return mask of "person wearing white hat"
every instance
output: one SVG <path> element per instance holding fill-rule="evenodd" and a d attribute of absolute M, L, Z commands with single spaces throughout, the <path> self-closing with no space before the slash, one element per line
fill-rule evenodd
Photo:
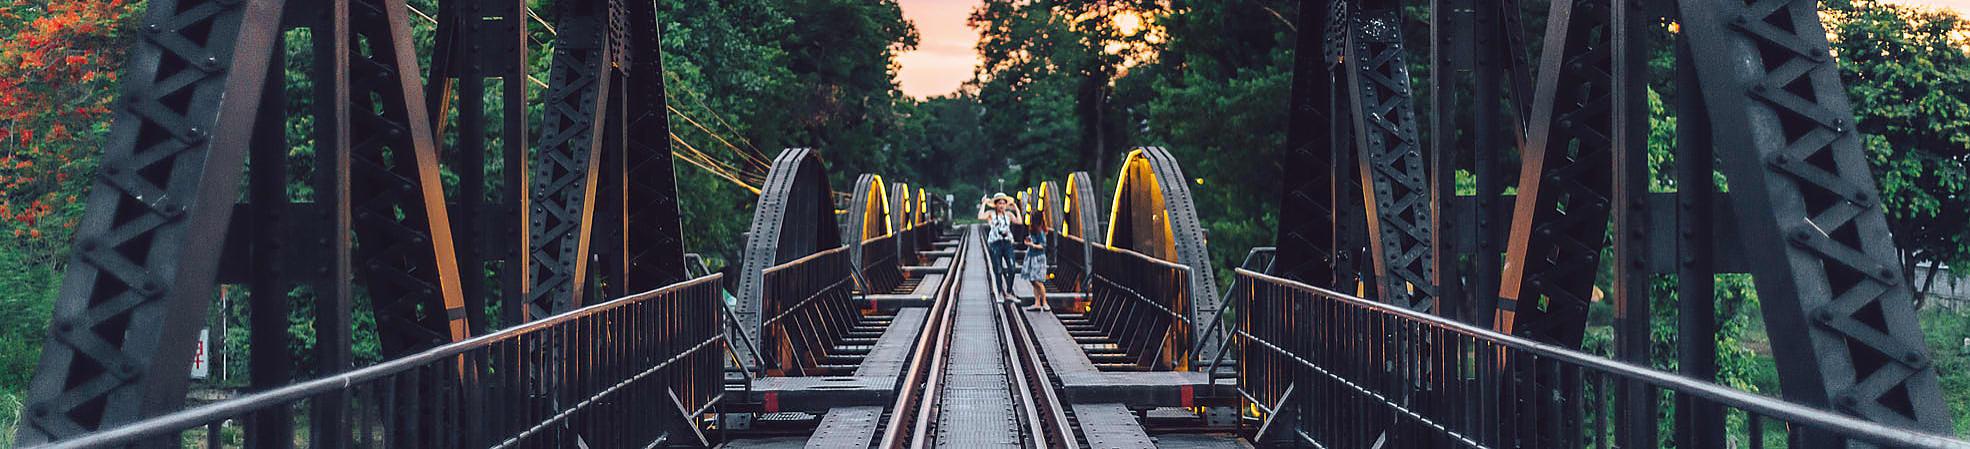
<path fill-rule="evenodd" d="M 1011 197 L 1002 192 L 992 195 L 979 205 L 978 219 L 986 222 L 989 230 L 987 238 L 990 262 L 998 273 L 993 283 L 1009 296 L 1012 290 L 1011 281 L 1014 268 L 1012 264 L 1013 247 L 1011 225 L 1018 212 L 1011 210 L 1013 202 Z"/>

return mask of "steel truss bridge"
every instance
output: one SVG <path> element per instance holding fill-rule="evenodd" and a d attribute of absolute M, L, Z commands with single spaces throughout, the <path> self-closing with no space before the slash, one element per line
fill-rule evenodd
<path fill-rule="evenodd" d="M 1253 249 L 1230 280 L 1218 280 L 1179 160 L 1157 147 L 1131 151 L 1109 190 L 1078 172 L 1021 192 L 1026 221 L 1052 229 L 1054 311 L 1019 310 L 1031 288 L 997 289 L 979 229 L 958 224 L 940 195 L 871 174 L 837 187 L 814 150 L 788 149 L 771 162 L 741 259 L 714 275 L 683 252 L 655 7 L 648 1 L 566 0 L 540 18 L 517 0 L 439 1 L 437 51 L 423 68 L 410 43 L 412 15 L 402 0 L 150 0 L 18 435 L 25 444 L 52 447 L 914 447 L 971 445 L 1001 447 L 1970 447 L 1947 436 L 1953 428 L 1824 34 L 1815 0 L 1560 0 L 1552 2 L 1538 61 L 1528 61 L 1515 0 L 1431 0 L 1431 54 L 1406 51 L 1400 0 L 1303 0 L 1275 247 Z M 1713 313 L 1713 273 L 1754 274 L 1782 385 L 1781 400 L 1716 385 Z M 251 290 L 250 394 L 188 405 L 186 372 L 199 326 L 220 284 Z M 1646 54 L 1663 44 L 1676 48 L 1679 117 L 1673 194 L 1648 192 Z M 1677 372 L 1650 369 L 1650 279 L 1678 276 Z M 1580 352 L 1596 281 L 1612 282 L 1614 357 Z M 529 20 L 552 26 L 552 67 L 538 93 L 527 65 Z M 358 367 L 351 350 L 354 309 L 368 308 L 386 360 Z M 307 99 L 289 97 L 288 46 L 309 47 Z M 293 360 L 289 315 L 316 320 L 306 362 Z M 1407 72 L 1414 58 L 1428 58 L 1431 99 L 1419 102 Z M 311 142 L 288 142 L 283 122 L 311 118 Z M 1647 30 L 1671 19 L 1681 27 L 1670 42 L 1653 42 Z M 1457 171 L 1473 173 L 1475 190 L 1457 191 Z M 1729 192 L 1714 189 L 1712 170 L 1729 176 Z M 289 147 L 306 143 L 313 158 L 290 158 Z"/>

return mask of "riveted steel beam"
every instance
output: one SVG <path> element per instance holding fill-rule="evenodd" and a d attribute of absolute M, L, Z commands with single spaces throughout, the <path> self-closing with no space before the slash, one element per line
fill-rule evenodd
<path fill-rule="evenodd" d="M 1507 265 L 1500 290 L 1497 317 L 1499 329 L 1521 336 L 1578 347 L 1584 331 L 1586 311 L 1592 297 L 1602 249 L 1606 247 L 1611 192 L 1612 142 L 1612 31 L 1608 0 L 1570 0 L 1552 5 L 1534 102 L 1528 144 L 1523 150 L 1519 189 L 1507 252 Z"/>
<path fill-rule="evenodd" d="M 239 194 L 239 182 L 276 36 L 284 2 L 265 0 L 238 1 L 158 0 L 149 3 L 129 60 L 101 162 L 54 307 L 49 336 L 29 392 L 18 443 L 34 445 L 132 422 L 177 409 L 183 401 L 196 332 L 209 305 L 222 245 L 227 225 Z"/>
<path fill-rule="evenodd" d="M 1757 1 L 1681 0 L 1679 12 L 1723 168 L 1730 181 L 1731 206 L 1738 211 L 1740 232 L 1773 341 L 1791 342 L 1773 347 L 1786 399 L 1827 408 L 1882 423 L 1941 434 L 1952 433 L 1951 419 L 1913 307 L 1911 288 L 1896 268 L 1897 255 L 1845 93 L 1821 23 L 1817 0 L 1763 0 Z M 1845 445 L 1837 436 L 1810 434 L 1799 440 L 1813 448 Z"/>
<path fill-rule="evenodd" d="M 1430 198 L 1403 40 L 1400 0 L 1359 0 L 1349 17 L 1345 61 L 1353 109 L 1355 144 L 1360 154 L 1360 168 L 1367 187 L 1364 198 L 1372 224 L 1368 227 L 1371 252 L 1378 281 L 1376 296 L 1383 301 L 1420 310 L 1436 311 L 1438 296 L 1432 266 Z"/>

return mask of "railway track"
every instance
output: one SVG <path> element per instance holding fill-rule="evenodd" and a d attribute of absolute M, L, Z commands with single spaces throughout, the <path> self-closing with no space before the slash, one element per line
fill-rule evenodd
<path fill-rule="evenodd" d="M 1060 400 L 1058 383 L 1046 365 L 1019 305 L 992 286 L 993 270 L 987 260 L 976 228 L 966 230 L 951 272 L 959 274 L 937 298 L 876 446 L 889 449 L 958 446 L 975 447 L 1082 448 L 1071 409 Z M 1012 418 L 980 419 L 995 416 Z"/>

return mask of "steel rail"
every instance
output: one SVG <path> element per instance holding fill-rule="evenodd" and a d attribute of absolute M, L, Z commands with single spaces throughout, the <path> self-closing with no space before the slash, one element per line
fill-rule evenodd
<path fill-rule="evenodd" d="M 914 440 L 921 440 L 924 430 L 918 426 L 931 421 L 928 417 L 930 407 L 922 407 L 923 404 L 934 402 L 936 381 L 943 365 L 942 355 L 948 346 L 951 323 L 955 317 L 952 293 L 960 283 L 961 276 L 948 276 L 945 283 L 939 287 L 925 326 L 920 333 L 891 411 L 879 448 L 900 448 Z M 969 238 L 969 231 L 960 234 L 960 240 L 950 269 L 952 273 L 960 273 L 964 265 L 966 246 L 963 239 Z"/>
<path fill-rule="evenodd" d="M 1013 361 L 1014 376 L 1022 385 L 1023 401 L 1028 407 L 1026 415 L 1029 421 L 1033 448 L 1079 448 L 1080 444 L 1067 417 L 1067 404 L 1062 402 L 1051 378 L 1050 373 L 1032 333 L 1032 326 L 1016 302 L 1009 301 L 999 305 L 1001 318 L 999 322 L 1002 336 L 1007 339 L 1007 357 Z"/>

